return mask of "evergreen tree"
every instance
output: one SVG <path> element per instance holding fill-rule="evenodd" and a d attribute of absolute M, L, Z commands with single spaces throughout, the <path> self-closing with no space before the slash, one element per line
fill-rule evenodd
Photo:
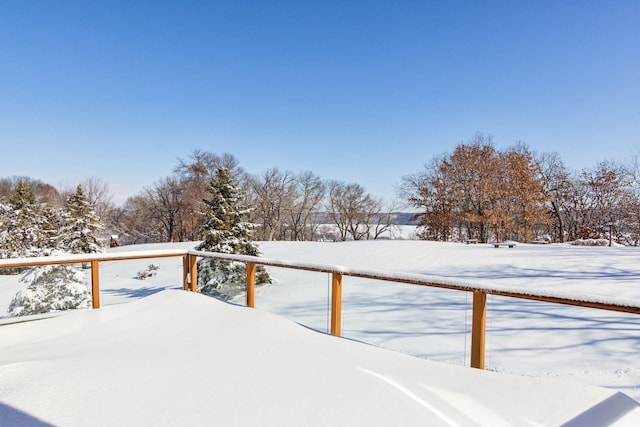
<path fill-rule="evenodd" d="M 208 200 L 204 199 L 205 209 L 205 223 L 202 228 L 204 235 L 203 241 L 196 249 L 203 251 L 258 256 L 259 252 L 257 246 L 251 241 L 254 225 L 244 221 L 244 217 L 249 213 L 249 209 L 242 204 L 244 193 L 236 184 L 228 168 L 222 166 L 217 168 L 215 173 L 209 184 L 208 190 L 212 197 Z M 244 263 L 222 261 L 213 259 L 203 259 L 198 262 L 198 275 L 199 291 L 208 294 L 225 299 L 243 288 L 246 281 L 246 267 Z M 268 283 L 270 279 L 263 266 L 257 266 L 256 273 L 256 283 Z"/>
<path fill-rule="evenodd" d="M 63 310 L 89 307 L 91 302 L 91 295 L 85 283 L 85 274 L 78 268 L 68 265 L 49 265 L 30 269 L 19 281 L 30 283 L 26 288 L 17 292 L 9 305 L 8 314 L 12 316 L 20 316 L 44 313 Z"/>
<path fill-rule="evenodd" d="M 8 230 L 13 210 L 8 204 L 0 202 L 0 258 L 7 258 L 6 253 L 7 243 L 9 236 Z"/>
<path fill-rule="evenodd" d="M 62 212 L 58 209 L 54 209 L 46 205 L 42 205 L 42 220 L 40 224 L 43 241 L 43 246 L 46 255 L 55 254 L 55 253 L 64 252 L 63 237 L 61 233 L 61 222 Z"/>
<path fill-rule="evenodd" d="M 0 257 L 9 258 L 49 255 L 55 245 L 49 242 L 49 235 L 44 231 L 50 228 L 48 224 L 48 218 L 44 215 L 42 207 L 37 203 L 32 188 L 23 181 L 19 181 L 14 188 L 9 198 L 9 203 L 0 207 Z"/>
<path fill-rule="evenodd" d="M 62 249 L 64 244 L 73 248 L 88 249 L 84 252 L 94 252 L 94 244 L 99 248 L 97 241 L 90 232 L 97 228 L 91 221 L 95 215 L 92 210 L 85 207 L 80 187 L 76 194 L 69 198 L 68 205 L 62 215 L 66 222 L 61 226 L 58 213 L 47 206 L 36 203 L 33 191 L 28 185 L 20 180 L 11 194 L 8 205 L 0 205 L 0 244 L 2 257 L 38 256 L 49 255 Z M 91 294 L 85 283 L 85 274 L 78 268 L 68 265 L 51 265 L 28 269 L 20 280 L 29 283 L 26 288 L 16 293 L 10 304 L 8 311 L 10 315 L 17 316 L 44 313 L 51 311 L 88 307 L 91 300 Z"/>
<path fill-rule="evenodd" d="M 102 247 L 97 238 L 96 234 L 102 227 L 93 207 L 88 198 L 84 193 L 80 184 L 74 193 L 69 196 L 65 202 L 63 210 L 63 215 L 61 233 L 65 250 L 72 253 L 94 253 L 102 251 Z"/>
<path fill-rule="evenodd" d="M 0 203 L 0 258 L 6 258 L 15 257 L 13 246 L 13 236 L 11 232 L 15 218 L 15 212 L 10 205 L 4 203 Z M 14 273 L 13 269 L 0 269 L 0 274 L 12 274 Z"/>
<path fill-rule="evenodd" d="M 19 210 L 28 207 L 34 206 L 36 203 L 35 195 L 32 188 L 28 184 L 21 180 L 16 184 L 9 198 L 9 203 L 15 210 Z"/>

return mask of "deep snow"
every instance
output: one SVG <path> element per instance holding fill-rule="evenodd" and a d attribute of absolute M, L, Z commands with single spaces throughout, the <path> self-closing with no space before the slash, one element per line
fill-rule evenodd
<path fill-rule="evenodd" d="M 625 394 L 602 388 L 488 372 L 428 361 L 352 341 L 321 334 L 264 311 L 231 305 L 202 295 L 175 290 L 164 291 L 132 303 L 95 310 L 78 311 L 67 316 L 1 327 L 0 378 L 0 425 L 120 426 L 201 425 L 245 426 L 391 426 L 507 426 L 562 425 L 588 427 L 604 425 L 637 426 L 640 421 L 640 405 Z"/>

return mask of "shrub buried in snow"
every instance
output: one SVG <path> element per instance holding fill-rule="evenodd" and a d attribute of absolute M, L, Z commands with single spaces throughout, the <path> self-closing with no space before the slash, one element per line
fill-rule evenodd
<path fill-rule="evenodd" d="M 20 316 L 45 313 L 55 311 L 89 307 L 91 303 L 91 295 L 85 284 L 85 275 L 81 269 L 68 265 L 51 265 L 47 266 L 32 268 L 21 277 L 21 282 L 30 282 L 26 289 L 19 291 L 11 301 L 8 312 L 12 316 Z"/>

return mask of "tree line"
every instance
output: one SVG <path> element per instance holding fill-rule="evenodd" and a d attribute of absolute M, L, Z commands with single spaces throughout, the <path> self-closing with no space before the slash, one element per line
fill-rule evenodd
<path fill-rule="evenodd" d="M 610 232 L 621 243 L 635 245 L 640 241 L 640 170 L 636 157 L 628 165 L 605 160 L 588 169 L 573 172 L 565 166 L 557 153 L 535 153 L 522 143 L 499 150 L 490 136 L 478 134 L 469 141 L 460 143 L 452 152 L 435 157 L 418 172 L 403 177 L 397 194 L 417 215 L 419 238 L 446 241 L 465 241 L 473 238 L 481 242 L 506 240 L 559 242 L 607 237 Z M 115 206 L 107 184 L 95 179 L 88 179 L 81 184 L 87 198 L 104 224 L 104 233 L 118 235 L 123 244 L 202 240 L 205 221 L 204 202 L 209 196 L 209 185 L 219 167 L 227 168 L 243 194 L 242 204 L 248 207 L 245 220 L 255 225 L 254 240 L 354 240 L 379 238 L 392 229 L 398 206 L 387 205 L 358 184 L 324 179 L 310 171 L 294 173 L 273 167 L 257 174 L 247 173 L 233 155 L 196 150 L 187 159 L 178 159 L 171 175 L 160 179 L 125 201 L 122 206 Z M 73 189 L 62 189 L 28 178 L 19 179 L 31 187 L 37 200 L 49 206 L 61 206 Z M 0 202 L 7 200 L 18 178 L 0 178 Z"/>
<path fill-rule="evenodd" d="M 42 200 L 54 194 L 58 197 L 58 192 L 52 192 L 48 186 L 35 186 L 46 191 L 40 193 L 40 201 L 31 186 L 23 180 L 18 180 L 6 198 L 0 198 L 0 258 L 9 258 L 52 255 L 58 253 L 90 253 L 102 251 L 102 247 L 97 236 L 102 227 L 100 219 L 80 185 L 71 193 L 66 196 L 59 206 L 50 204 Z"/>
<path fill-rule="evenodd" d="M 271 168 L 259 174 L 248 174 L 234 156 L 227 153 L 221 155 L 196 149 L 187 159 L 179 159 L 171 175 L 160 179 L 125 201 L 122 206 L 114 206 L 107 184 L 92 178 L 80 183 L 104 226 L 105 234 L 118 235 L 122 244 L 133 244 L 178 241 L 196 241 L 202 239 L 206 216 L 203 210 L 205 200 L 209 195 L 209 186 L 219 166 L 228 169 L 243 195 L 242 203 L 251 208 L 246 211 L 246 220 L 256 225 L 254 236 L 255 240 L 311 240 L 323 238 L 337 240 L 377 238 L 391 227 L 392 220 L 391 207 L 369 193 L 359 184 L 323 179 L 309 171 L 297 173 Z M 60 206 L 69 193 L 67 189 L 59 190 L 48 184 L 26 177 L 0 179 L 0 201 L 8 199 L 18 180 L 30 186 L 39 202 L 49 206 Z"/>
<path fill-rule="evenodd" d="M 349 239 L 357 240 L 378 237 L 391 226 L 391 208 L 385 205 L 382 200 L 371 195 L 359 184 L 350 184 L 333 180 L 327 181 L 309 171 L 294 173 L 276 168 L 270 168 L 259 174 L 250 174 L 240 167 L 237 159 L 229 153 L 221 155 L 204 151 L 194 151 L 188 159 L 179 159 L 172 175 L 161 179 L 126 201 L 123 207 L 115 209 L 112 214 L 112 224 L 129 243 L 136 243 L 201 240 L 205 218 L 203 211 L 203 202 L 208 196 L 208 187 L 219 167 L 226 168 L 241 190 L 244 199 L 242 203 L 250 208 L 246 212 L 246 221 L 256 225 L 254 240 L 286 240 L 299 241 L 323 238 L 344 240 Z M 336 227 L 322 228 L 326 223 L 331 223 Z"/>
<path fill-rule="evenodd" d="M 575 172 L 567 169 L 557 153 L 533 153 L 525 144 L 519 143 L 502 150 L 496 148 L 490 136 L 478 134 L 472 140 L 458 145 L 452 153 L 436 157 L 419 172 L 403 177 L 401 192 L 413 207 L 417 208 L 421 238 L 444 241 L 462 241 L 473 239 L 482 242 L 508 240 L 558 242 L 573 241 L 579 239 L 601 239 L 610 236 L 620 243 L 637 245 L 640 239 L 640 176 L 637 157 L 628 166 L 607 160 L 599 162 L 595 167 Z"/>

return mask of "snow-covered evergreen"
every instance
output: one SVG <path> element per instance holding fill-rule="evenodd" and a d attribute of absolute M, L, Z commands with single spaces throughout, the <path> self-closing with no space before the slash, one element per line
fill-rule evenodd
<path fill-rule="evenodd" d="M 211 194 L 210 200 L 204 200 L 206 222 L 202 228 L 204 239 L 197 249 L 204 251 L 255 256 L 260 255 L 257 246 L 251 241 L 254 225 L 243 220 L 250 211 L 242 202 L 244 193 L 236 184 L 228 168 L 218 167 L 214 176 L 210 182 L 208 189 Z M 231 262 L 209 259 L 203 259 L 198 262 L 198 277 L 199 291 L 204 293 L 222 297 L 233 292 L 234 288 L 244 287 L 246 276 L 246 267 L 243 263 Z M 257 266 L 256 279 L 257 283 L 268 283 L 270 279 L 263 266 Z"/>
<path fill-rule="evenodd" d="M 30 269 L 20 280 L 30 284 L 24 289 L 19 291 L 13 298 L 9 306 L 8 313 L 12 316 L 20 316 L 45 313 L 55 311 L 89 307 L 91 303 L 91 295 L 85 283 L 85 275 L 81 269 L 67 265 L 49 265 Z"/>
<path fill-rule="evenodd" d="M 101 227 L 99 219 L 80 186 L 75 193 L 69 196 L 62 210 L 55 210 L 45 205 L 38 204 L 30 187 L 23 182 L 18 182 L 7 204 L 0 204 L 0 256 L 7 258 L 31 256 L 45 256 L 61 252 L 82 253 L 91 253 L 103 251 L 95 234 Z M 8 312 L 15 316 L 44 313 L 49 311 L 88 307 L 91 300 L 91 295 L 85 282 L 85 274 L 80 268 L 69 265 L 35 267 L 28 270 L 20 280 L 29 284 L 12 298 Z"/>
<path fill-rule="evenodd" d="M 13 219 L 14 211 L 8 204 L 4 203 L 0 203 L 0 258 L 9 258 L 12 251 L 9 249 L 11 244 L 10 241 L 11 237 L 10 230 L 10 225 Z"/>
<path fill-rule="evenodd" d="M 65 202 L 62 214 L 62 224 L 61 233 L 63 237 L 63 246 L 67 252 L 76 253 L 91 253 L 102 252 L 103 248 L 100 244 L 97 238 L 97 233 L 102 227 L 100 220 L 95 211 L 88 198 L 84 193 L 81 186 L 78 186 L 75 193 L 71 194 Z"/>
<path fill-rule="evenodd" d="M 0 204 L 0 258 L 8 258 L 50 255 L 57 247 L 56 239 L 52 237 L 51 231 L 57 228 L 55 214 L 48 208 L 37 203 L 32 188 L 23 181 L 19 181 L 12 192 L 8 204 Z"/>

